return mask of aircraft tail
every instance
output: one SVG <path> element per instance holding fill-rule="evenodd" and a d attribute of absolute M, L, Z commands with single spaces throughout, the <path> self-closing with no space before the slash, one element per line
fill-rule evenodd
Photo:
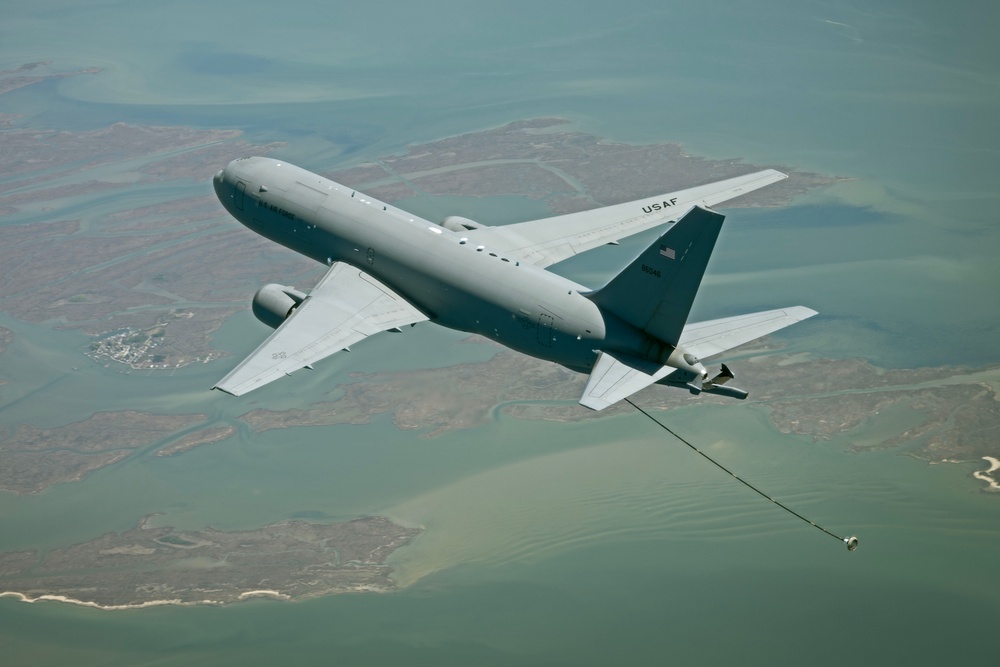
<path fill-rule="evenodd" d="M 685 324 L 722 225 L 725 216 L 696 205 L 655 241 L 619 274 L 603 287 L 589 294 L 589 298 L 600 307 L 656 338 L 672 345 L 678 345 Z"/>

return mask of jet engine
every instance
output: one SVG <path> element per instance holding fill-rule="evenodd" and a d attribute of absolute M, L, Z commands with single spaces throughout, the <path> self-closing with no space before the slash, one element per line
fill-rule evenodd
<path fill-rule="evenodd" d="M 486 226 L 470 219 L 459 216 L 449 216 L 442 221 L 441 226 L 451 231 L 461 232 L 483 228 Z"/>
<path fill-rule="evenodd" d="M 274 329 L 278 328 L 306 298 L 306 294 L 291 287 L 272 283 L 264 286 L 257 291 L 252 300 L 252 312 L 259 321 Z"/>

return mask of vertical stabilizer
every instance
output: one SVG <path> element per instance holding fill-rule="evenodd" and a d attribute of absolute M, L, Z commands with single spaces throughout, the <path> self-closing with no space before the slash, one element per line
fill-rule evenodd
<path fill-rule="evenodd" d="M 677 346 L 725 216 L 696 205 L 605 286 L 588 295 L 598 306 L 658 339 Z"/>

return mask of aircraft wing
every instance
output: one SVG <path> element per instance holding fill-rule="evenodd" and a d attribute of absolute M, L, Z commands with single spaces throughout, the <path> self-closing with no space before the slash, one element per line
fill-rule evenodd
<path fill-rule="evenodd" d="M 680 344 L 690 353 L 701 359 L 721 353 L 818 314 L 814 310 L 801 306 L 785 308 L 690 324 L 685 326 L 680 338 Z"/>
<path fill-rule="evenodd" d="M 317 285 L 288 318 L 249 356 L 219 382 L 214 388 L 239 396 L 331 355 L 373 334 L 405 325 L 428 320 L 427 316 L 375 278 L 352 266 L 335 262 Z"/>
<path fill-rule="evenodd" d="M 588 382 L 579 403 L 597 412 L 664 378 L 676 369 L 616 353 L 601 352 L 589 377 Z"/>
<path fill-rule="evenodd" d="M 471 230 L 466 234 L 470 240 L 511 258 L 544 267 L 594 248 L 679 219 L 695 205 L 710 207 L 787 178 L 786 174 L 773 170 L 766 170 L 646 199 L 581 212 L 508 225 Z"/>

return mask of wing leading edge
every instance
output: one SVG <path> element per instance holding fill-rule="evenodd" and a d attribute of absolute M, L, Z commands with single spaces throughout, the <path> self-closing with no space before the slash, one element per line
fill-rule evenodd
<path fill-rule="evenodd" d="M 695 206 L 710 207 L 787 178 L 786 174 L 770 169 L 713 183 L 641 200 L 570 214 L 501 226 L 476 229 L 468 232 L 468 237 L 509 257 L 544 267 L 597 247 L 656 227 L 677 220 Z"/>
<path fill-rule="evenodd" d="M 427 316 L 375 278 L 347 264 L 335 262 L 310 294 L 282 324 L 250 355 L 214 387 L 236 396 L 241 395 L 329 356 L 376 333 L 402 326 L 428 320 Z"/>

